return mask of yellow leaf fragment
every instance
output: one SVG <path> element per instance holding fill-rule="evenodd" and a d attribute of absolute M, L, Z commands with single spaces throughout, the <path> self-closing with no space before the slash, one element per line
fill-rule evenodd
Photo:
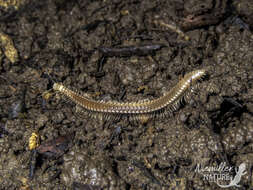
<path fill-rule="evenodd" d="M 14 7 L 16 10 L 21 6 L 19 5 L 23 4 L 24 0 L 0 0 L 0 6 L 6 8 L 6 9 L 10 7 Z"/>
<path fill-rule="evenodd" d="M 14 44 L 11 38 L 7 35 L 1 32 L 0 33 L 0 44 L 2 48 L 4 51 L 5 56 L 13 63 L 15 63 L 18 59 L 18 53 L 14 46 Z"/>
<path fill-rule="evenodd" d="M 34 131 L 29 139 L 29 150 L 32 150 L 39 146 L 39 135 L 36 133 Z"/>

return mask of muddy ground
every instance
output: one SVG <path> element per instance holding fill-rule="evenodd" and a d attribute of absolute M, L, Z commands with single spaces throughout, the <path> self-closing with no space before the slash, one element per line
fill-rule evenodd
<path fill-rule="evenodd" d="M 209 190 L 222 189 L 216 182 L 203 178 L 205 173 L 196 171 L 197 166 L 218 166 L 222 164 L 233 167 L 230 172 L 223 170 L 219 172 L 234 178 L 237 174 L 237 170 L 241 163 L 246 164 L 245 173 L 239 181 L 240 189 L 252 189 L 253 185 L 253 68 L 253 36 L 252 32 L 253 8 L 251 0 L 232 1 L 212 0 L 201 1 L 193 0 L 184 1 L 172 0 L 141 1 L 137 0 L 121 1 L 117 0 L 89 1 L 45 0 L 47 1 L 23 1 L 18 6 L 1 4 L 0 25 L 1 30 L 0 97 L 0 189 L 48 189 L 125 189 L 129 190 L 142 189 L 166 189 Z M 94 99 L 101 100 L 134 101 L 159 97 L 173 86 L 187 73 L 197 69 L 207 69 L 208 75 L 195 93 L 190 96 L 190 101 L 165 119 L 154 119 L 144 123 L 127 119 L 103 121 L 90 117 L 83 118 L 75 112 L 75 106 L 71 103 L 64 101 L 60 95 L 45 91 L 52 89 L 53 81 L 61 82 L 65 85 L 88 94 Z M 108 57 L 98 50 L 102 47 L 138 46 L 148 44 L 164 44 L 162 49 L 141 56 L 133 54 L 119 57 L 115 56 Z M 35 141 L 33 150 L 29 150 L 29 140 L 33 133 L 37 133 L 39 142 Z M 169 28 L 159 22 L 170 24 L 181 31 Z M 231 180 L 218 180 L 223 185 L 228 185 Z M 5 36 L 10 39 L 9 43 L 4 42 Z"/>

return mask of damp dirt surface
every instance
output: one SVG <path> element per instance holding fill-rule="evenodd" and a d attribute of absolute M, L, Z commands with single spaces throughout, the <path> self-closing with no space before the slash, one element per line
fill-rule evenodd
<path fill-rule="evenodd" d="M 118 0 L 88 1 L 47 0 L 43 1 L 23 1 L 18 8 L 10 6 L 0 8 L 0 32 L 10 37 L 18 55 L 14 59 L 8 58 L 12 55 L 1 41 L 0 64 L 0 190 L 66 189 L 81 190 L 93 189 L 128 190 L 146 189 L 207 190 L 225 189 L 218 185 L 232 185 L 226 189 L 234 189 L 236 184 L 245 190 L 252 189 L 253 185 L 253 46 L 252 22 L 253 18 L 253 8 L 251 0 L 230 1 L 168 0 L 141 1 L 137 0 L 122 1 Z M 147 122 L 131 121 L 126 118 L 106 121 L 76 113 L 74 104 L 64 100 L 60 94 L 49 91 L 55 81 L 89 95 L 92 99 L 105 101 L 112 100 L 123 102 L 157 98 L 170 90 L 185 74 L 198 69 L 205 69 L 209 75 L 199 84 L 198 90 L 191 94 L 188 101 L 164 119 L 151 119 Z M 141 49 L 149 45 L 161 45 L 153 50 Z M 203 171 L 207 167 L 216 167 L 216 171 Z M 109 53 L 106 48 L 116 48 L 117 52 Z M 121 54 L 117 48 L 127 47 Z M 138 46 L 137 50 L 127 48 Z M 30 150 L 29 145 L 37 148 Z M 224 176 L 217 180 L 217 175 Z M 169 28 L 165 24 L 174 26 Z"/>

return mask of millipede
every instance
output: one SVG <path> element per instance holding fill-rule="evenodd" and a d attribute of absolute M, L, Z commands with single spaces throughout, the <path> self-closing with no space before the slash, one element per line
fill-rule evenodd
<path fill-rule="evenodd" d="M 61 83 L 53 83 L 53 89 L 63 95 L 76 104 L 76 108 L 78 112 L 87 112 L 92 114 L 98 114 L 104 116 L 103 118 L 109 118 L 113 117 L 117 118 L 121 116 L 127 116 L 131 118 L 143 119 L 147 119 L 156 117 L 161 116 L 165 116 L 169 113 L 173 112 L 179 108 L 183 100 L 186 102 L 190 94 L 195 90 L 199 83 L 206 75 L 206 70 L 202 69 L 199 69 L 186 74 L 177 84 L 162 96 L 158 98 L 149 100 L 143 100 L 132 102 L 102 101 L 104 100 L 98 101 L 94 100 L 82 94 L 81 92 L 72 90 L 66 87 Z"/>

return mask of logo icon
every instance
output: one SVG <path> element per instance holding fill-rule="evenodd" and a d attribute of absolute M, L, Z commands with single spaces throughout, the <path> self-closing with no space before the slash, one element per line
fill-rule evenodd
<path fill-rule="evenodd" d="M 204 180 L 208 180 L 209 182 L 213 182 L 217 184 L 219 187 L 223 188 L 236 187 L 240 187 L 239 183 L 241 180 L 242 176 L 246 174 L 246 165 L 245 163 L 241 163 L 238 167 L 231 166 L 227 166 L 225 162 L 223 162 L 218 166 L 207 166 L 203 167 L 199 164 L 198 163 L 194 171 L 202 175 Z M 228 185 L 221 184 L 221 180 L 222 181 Z M 235 173 L 235 175 L 230 174 L 234 171 Z"/>
<path fill-rule="evenodd" d="M 236 174 L 233 179 L 232 179 L 228 185 L 222 185 L 217 182 L 217 185 L 223 188 L 231 187 L 234 186 L 239 187 L 241 186 L 237 184 L 240 182 L 242 176 L 246 174 L 247 172 L 245 171 L 246 167 L 246 165 L 247 164 L 243 163 L 241 164 L 240 165 L 238 169 L 237 168 Z"/>

